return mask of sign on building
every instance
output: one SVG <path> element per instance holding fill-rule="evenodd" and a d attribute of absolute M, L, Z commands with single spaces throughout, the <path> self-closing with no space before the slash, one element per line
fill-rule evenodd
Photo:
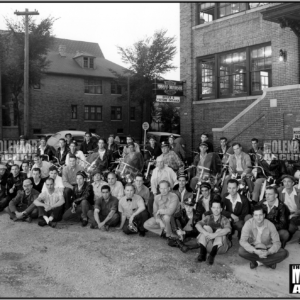
<path fill-rule="evenodd" d="M 155 88 L 154 88 L 156 95 L 156 101 L 159 102 L 172 102 L 179 103 L 180 101 L 180 97 L 183 96 L 183 82 L 181 81 L 160 80 L 155 80 Z"/>
<path fill-rule="evenodd" d="M 300 160 L 300 151 L 299 142 L 297 141 L 289 140 L 273 139 L 275 140 L 270 140 L 264 141 L 264 151 L 265 159 L 269 158 L 266 156 L 270 156 L 269 159 L 273 158 L 274 159 L 283 160 L 283 161 L 290 160 L 296 161 Z"/>
<path fill-rule="evenodd" d="M 293 128 L 293 138 L 295 138 L 300 139 L 300 128 Z"/>

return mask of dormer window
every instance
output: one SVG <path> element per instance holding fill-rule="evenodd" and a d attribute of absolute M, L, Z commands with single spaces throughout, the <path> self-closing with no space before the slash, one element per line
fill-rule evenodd
<path fill-rule="evenodd" d="M 84 64 L 84 68 L 94 68 L 94 58 L 90 57 L 83 57 Z"/>

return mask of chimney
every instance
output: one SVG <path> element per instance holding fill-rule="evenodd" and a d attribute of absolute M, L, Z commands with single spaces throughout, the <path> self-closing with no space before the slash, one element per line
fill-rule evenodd
<path fill-rule="evenodd" d="M 59 45 L 59 49 L 58 50 L 61 57 L 66 57 L 66 45 Z"/>

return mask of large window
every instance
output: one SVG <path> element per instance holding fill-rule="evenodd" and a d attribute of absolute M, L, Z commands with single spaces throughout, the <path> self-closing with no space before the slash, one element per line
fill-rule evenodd
<path fill-rule="evenodd" d="M 114 106 L 112 106 L 111 109 L 111 120 L 122 120 L 122 107 Z"/>
<path fill-rule="evenodd" d="M 85 93 L 94 94 L 102 94 L 102 81 L 98 79 L 85 79 L 84 82 L 84 91 Z"/>
<path fill-rule="evenodd" d="M 77 119 L 77 105 L 71 105 L 71 119 Z"/>
<path fill-rule="evenodd" d="M 85 120 L 101 121 L 102 119 L 102 106 L 85 106 Z"/>
<path fill-rule="evenodd" d="M 122 94 L 122 87 L 119 83 L 115 81 L 111 81 L 111 94 Z"/>
<path fill-rule="evenodd" d="M 264 44 L 217 54 L 207 57 L 199 58 L 198 63 L 198 96 L 199 100 L 222 98 L 239 97 L 249 95 L 262 94 L 263 89 L 270 87 L 272 85 L 271 81 L 272 69 L 272 52 L 270 44 Z"/>
<path fill-rule="evenodd" d="M 213 21 L 213 20 L 231 15 L 247 10 L 255 8 L 259 6 L 265 5 L 270 3 L 207 3 L 203 2 L 198 4 L 197 19 L 197 25 L 201 24 Z"/>

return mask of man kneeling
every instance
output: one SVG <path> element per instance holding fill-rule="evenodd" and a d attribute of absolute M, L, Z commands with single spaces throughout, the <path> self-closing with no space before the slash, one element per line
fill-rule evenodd
<path fill-rule="evenodd" d="M 197 259 L 201 262 L 206 260 L 206 253 L 210 252 L 207 259 L 207 263 L 211 265 L 214 263 L 214 259 L 217 253 L 222 254 L 226 253 L 231 245 L 231 243 L 228 239 L 227 235 L 231 232 L 231 227 L 230 222 L 225 216 L 221 215 L 222 210 L 222 206 L 221 202 L 217 200 L 213 200 L 211 204 L 211 208 L 212 214 L 207 216 L 201 221 L 196 224 L 196 227 L 200 234 L 197 239 L 200 246 L 200 252 Z"/>
<path fill-rule="evenodd" d="M 88 212 L 88 217 L 90 220 L 91 224 L 90 228 L 93 229 L 97 228 L 100 229 L 104 227 L 107 232 L 110 226 L 114 227 L 118 225 L 120 221 L 120 216 L 118 212 L 118 199 L 111 195 L 111 191 L 109 185 L 102 185 L 101 190 L 102 197 L 96 199 L 95 204 L 94 211 L 90 210 Z"/>
<path fill-rule="evenodd" d="M 39 227 L 40 226 L 50 225 L 53 229 L 56 225 L 56 223 L 62 219 L 63 210 L 63 206 L 65 202 L 62 192 L 57 188 L 56 190 L 54 187 L 54 178 L 48 178 L 45 183 L 46 185 L 46 191 L 42 192 L 34 202 L 34 205 L 38 207 L 39 213 L 39 218 L 41 219 L 38 223 Z"/>
<path fill-rule="evenodd" d="M 239 255 L 244 258 L 250 261 L 250 268 L 252 269 L 256 268 L 259 264 L 263 264 L 275 270 L 276 264 L 284 260 L 287 256 L 287 251 L 281 248 L 281 244 L 280 240 L 279 235 L 274 224 L 265 218 L 263 207 L 258 205 L 253 208 L 253 218 L 249 219 L 245 224 L 242 231 L 240 242 Z"/>

